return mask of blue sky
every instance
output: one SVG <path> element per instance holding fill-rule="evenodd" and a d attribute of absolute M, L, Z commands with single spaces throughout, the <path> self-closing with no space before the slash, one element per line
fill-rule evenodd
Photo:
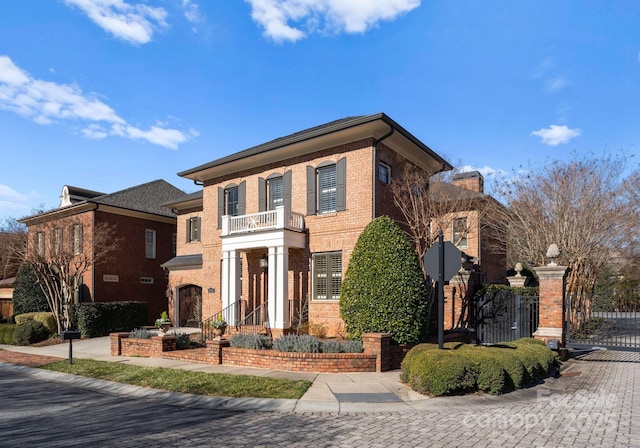
<path fill-rule="evenodd" d="M 198 188 L 175 173 L 269 140 L 343 117 L 385 112 L 457 167 L 480 169 L 490 179 L 493 173 L 508 173 L 547 161 L 611 153 L 631 155 L 630 168 L 638 168 L 640 137 L 640 1 L 580 1 L 332 0 L 3 0 L 0 5 L 0 218 L 27 216 L 34 207 L 56 208 L 63 184 L 109 193 L 161 177 L 189 193 Z"/>

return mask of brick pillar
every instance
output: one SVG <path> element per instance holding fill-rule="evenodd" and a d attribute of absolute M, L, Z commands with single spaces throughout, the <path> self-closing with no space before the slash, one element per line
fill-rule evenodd
<path fill-rule="evenodd" d="M 565 318 L 565 277 L 567 266 L 559 266 L 551 264 L 546 266 L 538 267 L 534 268 L 539 278 L 539 326 L 533 337 L 546 341 L 545 343 L 550 339 L 557 339 L 564 348 L 566 342 L 565 325 L 564 327 Z"/>
<path fill-rule="evenodd" d="M 110 333 L 110 352 L 111 356 L 120 356 L 122 352 L 122 348 L 121 339 L 129 337 L 129 333 Z"/>
<path fill-rule="evenodd" d="M 151 356 L 156 357 L 160 357 L 163 352 L 172 351 L 176 350 L 176 336 L 152 336 L 151 351 Z"/>
<path fill-rule="evenodd" d="M 370 355 L 376 355 L 376 372 L 382 372 L 391 370 L 391 364 L 392 362 L 390 349 L 391 333 L 366 333 L 362 335 L 364 353 Z"/>
<path fill-rule="evenodd" d="M 219 338 L 219 339 L 206 340 L 206 349 L 207 347 L 206 357 L 207 363 L 216 365 L 220 365 L 223 363 L 222 350 L 225 347 L 230 347 L 230 340 L 226 339 Z"/>

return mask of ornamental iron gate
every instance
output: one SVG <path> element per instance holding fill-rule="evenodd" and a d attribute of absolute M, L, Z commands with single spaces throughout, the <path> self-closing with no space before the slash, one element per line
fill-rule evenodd
<path fill-rule="evenodd" d="M 574 297 L 570 297 L 567 301 L 566 323 L 567 327 L 567 345 L 572 348 L 581 349 L 588 349 L 600 347 L 612 350 L 640 351 L 640 289 L 629 289 L 627 290 L 616 290 L 603 294 L 595 294 L 582 300 L 582 303 Z"/>
<path fill-rule="evenodd" d="M 479 343 L 490 344 L 513 341 L 525 337 L 532 337 L 538 326 L 539 318 L 539 296 L 525 296 L 517 294 L 509 290 L 503 290 L 482 296 L 476 303 L 477 329 L 477 335 Z"/>

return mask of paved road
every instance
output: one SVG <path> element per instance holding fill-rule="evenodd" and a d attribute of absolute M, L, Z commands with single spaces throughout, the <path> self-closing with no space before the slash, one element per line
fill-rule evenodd
<path fill-rule="evenodd" d="M 412 411 L 351 414 L 237 411 L 221 411 L 171 405 L 151 399 L 133 399 L 126 396 L 109 395 L 72 385 L 36 379 L 24 374 L 3 372 L 0 376 L 0 445 L 4 447 L 40 446 L 53 447 L 80 447 L 103 446 L 134 447 L 177 446 L 202 447 L 227 445 L 237 447 L 404 447 L 425 446 L 444 447 L 527 446 L 576 448 L 599 446 L 609 447 L 640 446 L 640 363 L 574 361 L 561 380 L 514 395 L 495 399 L 464 397 L 424 400 Z"/>

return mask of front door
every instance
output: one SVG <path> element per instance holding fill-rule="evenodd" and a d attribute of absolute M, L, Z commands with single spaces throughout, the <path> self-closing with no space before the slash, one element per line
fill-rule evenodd
<path fill-rule="evenodd" d="M 178 301 L 178 326 L 183 327 L 199 327 L 202 317 L 202 288 L 195 285 L 187 285 L 179 288 Z"/>

